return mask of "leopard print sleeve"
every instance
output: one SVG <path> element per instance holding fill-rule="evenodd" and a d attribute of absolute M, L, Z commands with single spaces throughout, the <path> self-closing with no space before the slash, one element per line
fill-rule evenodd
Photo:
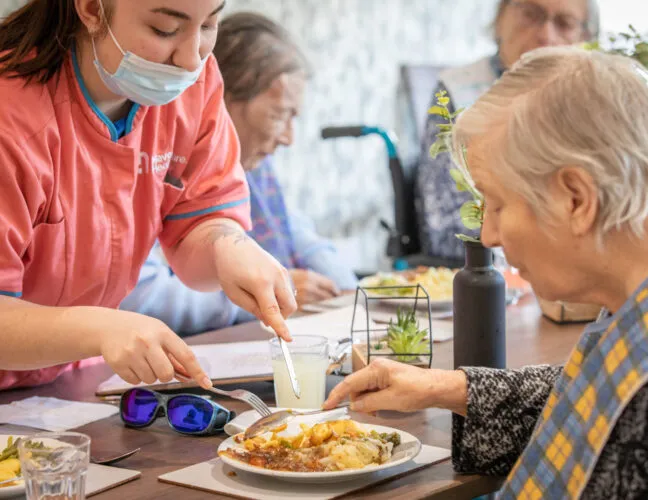
<path fill-rule="evenodd" d="M 553 387 L 562 370 L 561 366 L 537 365 L 515 370 L 503 370 L 471 367 L 461 368 L 466 374 L 468 381 L 468 394 L 467 417 L 462 417 L 453 413 L 452 460 L 456 472 L 503 476 L 508 473 L 528 443 L 538 418 Z"/>

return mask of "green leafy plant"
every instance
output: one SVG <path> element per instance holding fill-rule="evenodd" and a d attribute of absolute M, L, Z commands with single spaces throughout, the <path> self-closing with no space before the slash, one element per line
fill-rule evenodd
<path fill-rule="evenodd" d="M 628 31 L 608 35 L 607 43 L 603 44 L 597 41 L 584 44 L 585 48 L 591 50 L 601 50 L 609 53 L 625 55 L 634 59 L 644 67 L 648 68 L 648 37 L 639 33 L 633 25 L 629 25 Z"/>
<path fill-rule="evenodd" d="M 482 227 L 484 215 L 484 197 L 466 179 L 462 171 L 457 168 L 450 169 L 450 175 L 455 182 L 457 190 L 461 192 L 469 192 L 473 199 L 465 202 L 460 209 L 460 215 L 463 225 L 470 230 L 476 230 Z M 439 131 L 435 142 L 430 149 L 430 155 L 435 159 L 440 153 L 450 151 L 448 146 L 456 119 L 464 109 L 460 109 L 452 113 L 448 110 L 449 100 L 446 90 L 435 94 L 436 104 L 428 110 L 429 114 L 441 117 L 447 123 L 437 124 Z M 479 239 L 463 234 L 456 234 L 458 239 L 479 243 Z M 465 165 L 467 164 L 465 147 L 461 150 Z"/>
<path fill-rule="evenodd" d="M 629 25 L 628 31 L 609 35 L 607 47 L 602 46 L 598 41 L 584 44 L 585 48 L 591 50 L 601 50 L 610 53 L 621 54 L 632 58 L 648 69 L 648 37 L 639 33 L 633 26 Z M 460 215 L 463 225 L 468 229 L 473 230 L 482 229 L 485 209 L 484 198 L 465 177 L 462 171 L 457 168 L 450 169 L 450 174 L 459 192 L 468 192 L 472 195 L 472 199 L 463 204 L 460 210 Z M 449 152 L 449 145 L 456 119 L 464 109 L 459 109 L 452 114 L 448 108 L 450 100 L 445 90 L 435 94 L 436 104 L 429 109 L 428 113 L 443 118 L 446 123 L 437 124 L 439 131 L 435 142 L 430 149 L 430 155 L 435 159 L 441 152 Z M 458 239 L 480 243 L 480 239 L 462 234 L 457 234 Z M 466 151 L 463 147 L 461 151 L 464 166 L 467 165 Z"/>
<path fill-rule="evenodd" d="M 404 311 L 399 308 L 397 312 L 396 324 L 390 320 L 388 327 L 388 334 L 387 345 L 397 356 L 397 360 L 401 362 L 410 362 L 418 359 L 417 355 L 429 353 L 428 329 L 420 329 L 414 310 Z"/>

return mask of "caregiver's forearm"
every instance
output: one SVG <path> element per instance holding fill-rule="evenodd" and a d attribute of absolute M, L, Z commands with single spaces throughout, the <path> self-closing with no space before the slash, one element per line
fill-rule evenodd
<path fill-rule="evenodd" d="M 165 254 L 173 271 L 185 285 L 195 290 L 206 292 L 220 290 L 220 283 L 214 260 L 219 257 L 219 247 L 224 243 L 232 242 L 239 243 L 253 243 L 238 223 L 230 219 L 210 219 L 198 225 L 175 247 L 171 249 L 165 249 Z"/>
<path fill-rule="evenodd" d="M 105 323 L 104 316 L 114 311 L 97 307 L 50 307 L 37 305 L 23 300 L 7 297 L 0 297 L 0 369 L 9 370 L 26 370 L 46 367 L 100 355 L 100 325 Z"/>

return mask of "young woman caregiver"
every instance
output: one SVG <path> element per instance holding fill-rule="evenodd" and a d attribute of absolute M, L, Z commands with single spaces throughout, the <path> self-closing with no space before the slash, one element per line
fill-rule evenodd
<path fill-rule="evenodd" d="M 223 82 L 211 52 L 216 42 L 218 17 L 225 0 L 33 0 L 0 24 L 0 318 L 0 388 L 47 383 L 78 360 L 101 355 L 117 374 L 131 383 L 171 380 L 175 368 L 183 368 L 204 388 L 211 384 L 188 346 L 159 320 L 115 309 L 137 281 L 140 268 L 157 237 L 173 269 L 188 286 L 205 292 L 221 287 L 234 302 L 257 315 L 283 338 L 290 338 L 283 319 L 297 308 L 286 270 L 244 234 L 250 228 L 248 196 L 236 134 L 223 103 Z"/>

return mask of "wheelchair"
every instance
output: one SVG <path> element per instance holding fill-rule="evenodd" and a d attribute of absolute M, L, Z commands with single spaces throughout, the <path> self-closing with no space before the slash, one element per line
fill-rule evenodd
<path fill-rule="evenodd" d="M 420 242 L 416 207 L 414 202 L 416 170 L 416 165 L 405 168 L 399 156 L 393 135 L 383 128 L 363 125 L 351 126 L 329 127 L 321 129 L 321 137 L 325 139 L 346 138 L 358 138 L 376 135 L 382 139 L 387 150 L 388 162 L 394 194 L 394 223 L 392 227 L 386 220 L 381 220 L 381 225 L 388 233 L 386 255 L 391 259 L 393 270 L 404 270 L 414 268 L 419 266 L 461 268 L 464 264 L 463 260 L 445 258 L 422 254 Z"/>

